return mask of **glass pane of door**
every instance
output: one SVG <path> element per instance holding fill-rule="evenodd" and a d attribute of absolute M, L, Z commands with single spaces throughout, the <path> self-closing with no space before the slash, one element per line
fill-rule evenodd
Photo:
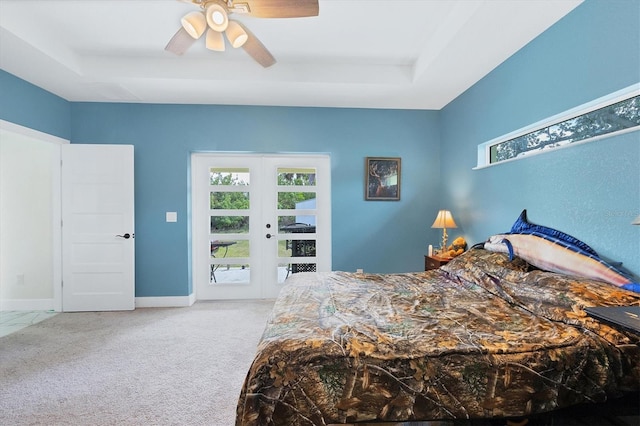
<path fill-rule="evenodd" d="M 251 207 L 249 187 L 251 174 L 247 167 L 211 167 L 209 171 L 210 197 L 210 284 L 215 286 L 219 283 L 250 284 L 251 280 L 249 259 L 250 251 L 249 230 L 250 222 L 248 213 Z"/>
<path fill-rule="evenodd" d="M 315 167 L 279 167 L 276 174 L 277 178 L 277 203 L 279 237 L 278 242 L 278 270 L 286 269 L 286 274 L 278 273 L 278 283 L 282 283 L 290 274 L 316 271 L 316 241 L 315 237 L 317 220 L 316 204 L 317 200 L 316 186 L 317 182 L 317 171 Z"/>

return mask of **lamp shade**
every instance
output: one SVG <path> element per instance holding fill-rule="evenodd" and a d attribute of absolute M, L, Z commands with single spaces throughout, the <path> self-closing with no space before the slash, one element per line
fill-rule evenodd
<path fill-rule="evenodd" d="M 246 32 L 238 22 L 231 20 L 228 24 L 226 32 L 227 37 L 234 48 L 238 48 L 245 44 L 248 38 L 248 36 Z"/>
<path fill-rule="evenodd" d="M 446 210 L 440 210 L 437 215 L 436 219 L 431 227 L 434 228 L 457 228 L 457 226 L 450 211 Z"/>
<path fill-rule="evenodd" d="M 195 11 L 189 13 L 182 18 L 181 21 L 182 26 L 185 30 L 192 38 L 197 39 L 202 36 L 207 26 L 205 15 L 201 12 Z"/>
<path fill-rule="evenodd" d="M 214 4 L 209 5 L 206 9 L 206 20 L 210 28 L 211 28 L 219 32 L 222 32 L 226 30 L 229 23 L 228 16 L 226 11 L 224 7 L 219 4 Z"/>
<path fill-rule="evenodd" d="M 637 217 L 636 217 L 632 223 L 634 225 L 640 225 L 640 215 Z"/>
<path fill-rule="evenodd" d="M 206 48 L 215 51 L 225 51 L 225 44 L 223 34 L 212 29 L 207 30 L 206 43 Z"/>

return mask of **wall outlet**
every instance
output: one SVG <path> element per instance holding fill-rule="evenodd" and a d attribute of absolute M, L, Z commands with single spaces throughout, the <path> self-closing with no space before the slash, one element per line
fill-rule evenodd
<path fill-rule="evenodd" d="M 21 286 L 25 285 L 25 278 L 24 274 L 21 273 L 16 275 L 16 285 Z"/>
<path fill-rule="evenodd" d="M 177 222 L 177 212 L 166 212 L 166 222 Z"/>
<path fill-rule="evenodd" d="M 361 268 L 359 268 L 355 271 L 358 273 L 363 273 L 363 269 Z"/>

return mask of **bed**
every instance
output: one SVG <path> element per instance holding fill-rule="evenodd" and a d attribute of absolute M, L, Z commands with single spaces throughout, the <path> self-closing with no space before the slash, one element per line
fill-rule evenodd
<path fill-rule="evenodd" d="M 640 336 L 632 331 L 611 327 L 586 315 L 583 307 L 640 305 L 640 294 L 596 280 L 539 270 L 517 257 L 511 260 L 508 254 L 477 248 L 468 251 L 437 270 L 416 273 L 376 274 L 341 272 L 298 273 L 288 278 L 278 297 L 242 389 L 238 403 L 236 425 L 317 425 L 382 421 L 393 422 L 427 420 L 520 417 L 587 402 L 602 402 L 640 389 Z"/>

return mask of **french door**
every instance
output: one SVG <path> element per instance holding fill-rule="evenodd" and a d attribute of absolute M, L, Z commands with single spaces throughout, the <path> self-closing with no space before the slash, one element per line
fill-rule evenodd
<path fill-rule="evenodd" d="M 192 154 L 192 198 L 193 268 L 194 286 L 197 300 L 275 298 L 287 276 L 296 273 L 310 271 L 331 271 L 330 162 L 327 155 Z"/>

